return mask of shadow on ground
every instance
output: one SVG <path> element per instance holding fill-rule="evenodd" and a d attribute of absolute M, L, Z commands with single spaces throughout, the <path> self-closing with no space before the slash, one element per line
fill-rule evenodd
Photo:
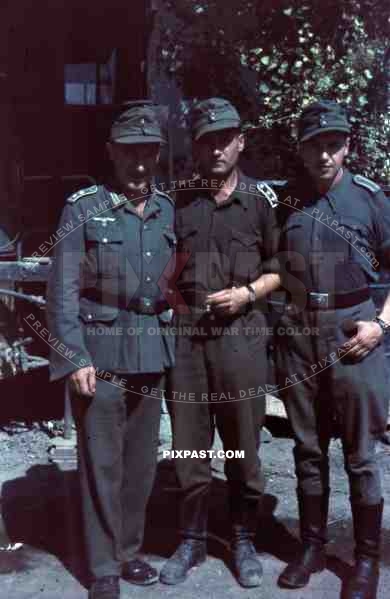
<path fill-rule="evenodd" d="M 30 468 L 25 476 L 4 483 L 2 495 L 2 515 L 5 527 L 11 540 L 25 542 L 25 547 L 17 552 L 1 552 L 0 557 L 0 573 L 34 570 L 44 554 L 55 556 L 63 565 L 83 586 L 87 586 L 88 579 L 82 539 L 82 526 L 77 473 L 73 471 L 63 472 L 53 465 L 38 465 Z M 179 540 L 176 533 L 179 498 L 176 479 L 172 463 L 163 460 L 159 465 L 157 477 L 148 510 L 144 549 L 145 553 L 165 559 L 173 553 Z M 299 541 L 288 531 L 296 527 L 297 521 L 293 519 L 278 520 L 274 515 L 278 499 L 269 493 L 264 497 L 262 513 L 255 540 L 256 548 L 260 554 L 273 556 L 286 563 L 296 555 L 300 548 Z M 230 533 L 226 482 L 219 480 L 214 480 L 210 505 L 209 539 L 208 548 L 209 555 L 221 560 L 230 568 L 229 549 L 229 537 Z M 351 572 L 349 564 L 352 557 L 351 521 L 344 518 L 330 525 L 329 535 L 332 539 L 327 566 L 339 579 L 345 580 Z M 383 564 L 390 566 L 390 532 L 385 529 Z"/>
<path fill-rule="evenodd" d="M 23 542 L 25 546 L 19 552 L 2 554 L 2 570 L 9 571 L 32 570 L 40 559 L 41 552 L 45 552 L 58 558 L 69 571 L 84 585 L 87 580 L 84 553 L 78 483 L 76 471 L 63 472 L 53 465 L 37 465 L 30 468 L 24 477 L 4 482 L 2 489 L 2 516 L 7 533 L 11 540 Z"/>

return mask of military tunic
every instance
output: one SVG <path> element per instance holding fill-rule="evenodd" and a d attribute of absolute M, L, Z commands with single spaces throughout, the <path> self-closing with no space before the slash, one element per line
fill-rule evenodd
<path fill-rule="evenodd" d="M 53 332 L 67 347 L 67 356 L 53 351 L 51 366 L 52 379 L 58 379 L 85 365 L 98 364 L 101 369 L 128 374 L 162 372 L 173 365 L 172 341 L 169 336 L 160 333 L 170 321 L 167 280 L 174 269 L 174 256 L 176 241 L 173 226 L 174 207 L 167 195 L 157 192 L 148 198 L 143 218 L 139 218 L 129 203 L 124 202 L 124 198 L 107 186 L 88 189 L 80 196 L 76 193 L 65 206 L 58 229 L 62 234 L 55 251 L 55 263 L 48 287 L 50 300 L 49 308 Z"/>
<path fill-rule="evenodd" d="M 50 367 L 52 380 L 59 379 L 87 365 L 93 365 L 98 372 L 95 396 L 91 399 L 73 396 L 72 401 L 77 430 L 86 544 L 90 570 L 94 577 L 120 575 L 122 563 L 132 559 L 142 544 L 146 504 L 153 484 L 157 456 L 162 376 L 173 364 L 173 338 L 163 334 L 169 325 L 171 312 L 168 297 L 167 282 L 174 269 L 175 235 L 173 230 L 174 207 L 169 197 L 157 191 L 148 197 L 142 219 L 115 187 L 101 185 L 78 192 L 68 199 L 57 232 L 59 239 L 55 249 L 54 263 L 48 285 L 48 318 L 52 338 L 59 340 L 66 349 L 60 352 L 53 342 Z"/>
<path fill-rule="evenodd" d="M 306 176 L 291 184 L 280 196 L 279 216 L 281 225 L 280 253 L 279 258 L 283 285 L 289 296 L 289 303 L 277 326 L 277 367 L 278 383 L 295 436 L 296 444 L 294 451 L 299 488 L 306 496 L 327 494 L 329 479 L 327 451 L 330 438 L 336 427 L 342 439 L 352 498 L 359 504 L 377 504 L 381 497 L 379 470 L 375 460 L 375 437 L 385 429 L 388 409 L 387 375 L 383 345 L 378 346 L 360 362 L 352 363 L 338 350 L 352 334 L 351 321 L 372 320 L 376 313 L 374 304 L 368 296 L 367 285 L 378 278 L 378 264 L 389 265 L 390 233 L 390 205 L 378 186 L 368 180 L 344 170 L 342 180 L 323 195 L 317 193 Z"/>

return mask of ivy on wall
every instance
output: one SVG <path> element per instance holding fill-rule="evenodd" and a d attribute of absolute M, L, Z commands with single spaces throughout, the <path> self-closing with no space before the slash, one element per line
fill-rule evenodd
<path fill-rule="evenodd" d="M 333 99 L 343 103 L 349 110 L 353 126 L 352 147 L 349 162 L 352 169 L 385 184 L 390 184 L 390 115 L 389 85 L 384 67 L 384 59 L 389 37 L 389 16 L 386 4 L 380 0 L 332 0 L 290 1 L 266 0 L 259 2 L 231 0 L 227 3 L 217 0 L 173 0 L 162 3 L 169 16 L 169 25 L 161 28 L 159 56 L 160 66 L 180 83 L 184 96 L 199 97 L 216 94 L 228 97 L 237 105 L 246 120 L 250 148 L 267 176 L 286 176 L 294 151 L 294 131 L 297 117 L 304 106 L 318 98 Z"/>

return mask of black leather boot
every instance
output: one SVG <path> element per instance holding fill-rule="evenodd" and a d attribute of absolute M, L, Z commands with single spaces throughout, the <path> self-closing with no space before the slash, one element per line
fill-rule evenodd
<path fill-rule="evenodd" d="M 231 542 L 232 554 L 233 570 L 239 583 L 246 588 L 257 587 L 261 585 L 263 574 L 263 569 L 256 552 L 253 542 L 256 533 L 258 518 L 259 500 L 233 496 L 230 499 L 230 508 L 232 523 L 232 544 Z"/>
<path fill-rule="evenodd" d="M 383 507 L 383 499 L 380 504 L 365 506 L 355 504 L 351 501 L 355 539 L 355 563 L 352 575 L 344 585 L 341 596 L 342 599 L 376 599 L 379 576 L 380 538 Z"/>
<path fill-rule="evenodd" d="M 157 570 L 142 559 L 136 557 L 122 564 L 122 578 L 133 585 L 146 586 L 151 585 L 157 582 L 159 578 Z"/>
<path fill-rule="evenodd" d="M 184 581 L 191 569 L 205 561 L 207 554 L 207 524 L 208 508 L 209 486 L 200 490 L 197 489 L 185 495 L 182 501 L 180 519 L 180 532 L 182 540 L 179 546 L 175 552 L 168 560 L 163 567 L 160 573 L 160 582 L 170 585 L 175 585 Z"/>
<path fill-rule="evenodd" d="M 321 496 L 305 495 L 299 491 L 297 492 L 300 520 L 300 524 L 302 545 L 302 549 L 298 557 L 291 562 L 280 575 L 278 581 L 279 586 L 286 588 L 301 588 L 307 585 L 312 574 L 323 570 L 326 565 L 326 556 L 324 547 L 326 542 L 326 526 L 328 513 L 329 491 Z"/>

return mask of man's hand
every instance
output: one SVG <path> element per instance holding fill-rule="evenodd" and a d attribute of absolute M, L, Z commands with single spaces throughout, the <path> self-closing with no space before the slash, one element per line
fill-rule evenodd
<path fill-rule="evenodd" d="M 341 348 L 348 353 L 346 355 L 348 361 L 358 362 L 364 358 L 382 341 L 383 335 L 382 329 L 378 323 L 371 321 L 356 321 L 357 333 L 348 340 Z"/>
<path fill-rule="evenodd" d="M 92 397 L 95 393 L 96 389 L 96 376 L 94 367 L 92 365 L 80 369 L 72 373 L 69 377 L 70 384 L 72 391 L 79 395 L 88 397 Z"/>
<path fill-rule="evenodd" d="M 206 299 L 206 305 L 210 305 L 211 311 L 219 315 L 225 316 L 232 315 L 239 313 L 242 309 L 249 301 L 249 290 L 245 287 L 238 287 L 240 288 L 233 287 L 208 295 Z"/>

